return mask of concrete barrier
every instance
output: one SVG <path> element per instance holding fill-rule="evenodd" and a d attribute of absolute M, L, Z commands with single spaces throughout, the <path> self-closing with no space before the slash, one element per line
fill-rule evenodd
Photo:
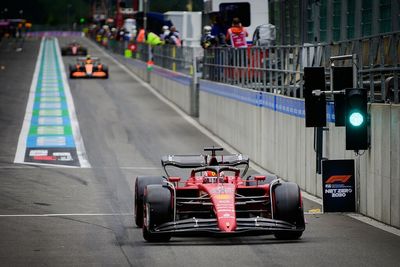
<path fill-rule="evenodd" d="M 191 114 L 191 87 L 192 81 L 191 77 L 171 71 L 155 66 L 154 67 L 150 74 L 150 84 L 163 95 L 167 98 L 172 101 L 188 114 Z"/>

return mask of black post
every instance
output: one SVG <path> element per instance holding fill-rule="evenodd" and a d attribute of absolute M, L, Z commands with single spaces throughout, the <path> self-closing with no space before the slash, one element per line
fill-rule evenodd
<path fill-rule="evenodd" d="M 319 174 L 323 173 L 322 172 L 322 167 L 321 163 L 323 158 L 323 128 L 321 127 L 315 127 L 314 130 L 314 149 L 316 153 L 316 172 Z"/>

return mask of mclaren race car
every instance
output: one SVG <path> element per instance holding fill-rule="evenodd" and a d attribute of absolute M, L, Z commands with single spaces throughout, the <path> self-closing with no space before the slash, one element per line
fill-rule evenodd
<path fill-rule="evenodd" d="M 70 78 L 102 78 L 107 79 L 109 75 L 108 68 L 106 65 L 102 64 L 98 58 L 95 58 L 88 56 L 85 58 L 78 58 L 76 64 L 72 65 L 69 66 L 70 74 Z"/>
<path fill-rule="evenodd" d="M 226 236 L 235 235 L 272 234 L 278 239 L 292 240 L 299 239 L 305 229 L 305 222 L 300 188 L 297 184 L 280 180 L 274 175 L 251 175 L 244 178 L 249 166 L 249 157 L 241 154 L 229 155 L 216 155 L 216 151 L 222 151 L 222 148 L 210 147 L 203 150 L 211 151 L 211 155 L 171 155 L 163 157 L 161 163 L 167 176 L 140 176 L 136 178 L 135 187 L 134 206 L 135 222 L 137 226 L 142 228 L 143 238 L 150 242 L 165 242 L 170 240 L 171 236 L 196 236 L 205 234 Z M 185 181 L 179 176 L 171 175 L 171 169 L 182 171 L 190 169 L 188 177 Z"/>
<path fill-rule="evenodd" d="M 76 42 L 72 42 L 66 46 L 61 48 L 61 52 L 62 56 L 86 56 L 87 54 L 87 48 L 86 48 L 82 46 L 78 43 Z"/>

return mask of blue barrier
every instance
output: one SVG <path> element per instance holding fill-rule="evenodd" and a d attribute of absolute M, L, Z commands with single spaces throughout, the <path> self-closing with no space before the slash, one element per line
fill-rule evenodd
<path fill-rule="evenodd" d="M 304 100 L 300 99 L 281 96 L 265 92 L 256 91 L 218 83 L 201 80 L 199 90 L 216 95 L 228 98 L 242 102 L 256 106 L 270 109 L 274 111 L 301 118 L 305 118 L 305 111 Z M 335 123 L 334 107 L 333 103 L 329 102 L 327 104 L 327 121 L 331 123 Z"/>

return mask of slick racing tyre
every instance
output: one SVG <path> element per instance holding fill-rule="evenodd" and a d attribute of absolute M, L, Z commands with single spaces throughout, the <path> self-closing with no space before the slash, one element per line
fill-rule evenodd
<path fill-rule="evenodd" d="M 73 65 L 69 65 L 70 78 L 73 79 L 74 78 L 73 73 L 77 71 L 77 67 Z"/>
<path fill-rule="evenodd" d="M 281 220 L 295 225 L 300 231 L 276 231 L 274 234 L 277 239 L 290 240 L 295 240 L 301 237 L 305 227 L 304 214 L 301 201 L 300 188 L 296 183 L 288 182 L 284 182 L 275 186 L 273 191 L 275 208 L 274 211 L 274 219 Z"/>
<path fill-rule="evenodd" d="M 139 176 L 136 178 L 135 187 L 134 206 L 135 222 L 138 227 L 142 227 L 143 225 L 143 210 L 144 202 L 143 200 L 144 196 L 144 192 L 147 185 L 157 184 L 161 185 L 163 183 L 164 177 L 160 176 Z"/>
<path fill-rule="evenodd" d="M 143 219 L 143 226 L 142 230 L 144 239 L 149 242 L 166 242 L 170 240 L 171 236 L 169 233 L 158 233 L 153 230 L 164 223 L 172 221 L 172 217 L 173 212 L 172 205 L 172 196 L 171 192 L 168 188 L 161 185 L 148 185 L 145 190 L 144 210 Z"/>
<path fill-rule="evenodd" d="M 270 184 L 273 180 L 278 179 L 276 175 L 268 174 L 254 174 L 256 175 L 251 175 L 247 177 L 246 181 L 246 185 L 249 186 L 256 186 L 257 184 L 257 182 L 254 177 L 257 176 L 264 176 L 266 177 L 265 180 L 258 181 L 258 185 Z"/>
<path fill-rule="evenodd" d="M 104 66 L 103 64 L 102 69 L 104 71 L 106 75 L 105 74 L 104 79 L 108 79 L 109 77 L 109 73 L 108 68 L 105 64 Z"/>

